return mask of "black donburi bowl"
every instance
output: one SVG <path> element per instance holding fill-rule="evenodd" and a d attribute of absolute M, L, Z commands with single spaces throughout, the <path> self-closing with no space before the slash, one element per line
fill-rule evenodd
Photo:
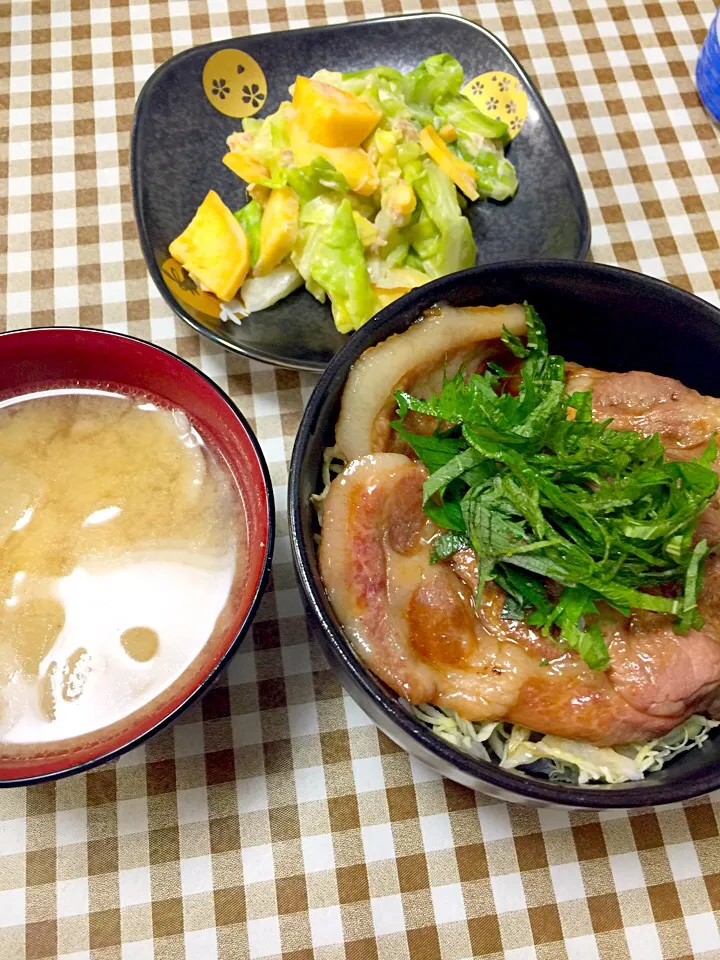
<path fill-rule="evenodd" d="M 480 791 L 507 800 L 572 808 L 625 808 L 667 804 L 697 797 L 720 787 L 720 736 L 676 759 L 663 770 L 640 781 L 618 785 L 575 786 L 553 783 L 519 771 L 505 770 L 453 748 L 408 714 L 399 697 L 365 667 L 346 639 L 326 595 L 318 570 L 314 537 L 318 527 L 309 496 L 322 488 L 321 471 L 324 447 L 332 444 L 343 386 L 351 366 L 365 349 L 408 327 L 432 304 L 443 301 L 457 306 L 530 301 L 546 323 L 552 350 L 582 364 L 615 371 L 645 370 L 675 378 L 705 394 L 720 394 L 720 310 L 688 293 L 660 281 L 619 268 L 590 263 L 559 261 L 526 261 L 477 267 L 427 284 L 386 308 L 364 327 L 335 355 L 313 392 L 298 431 L 290 469 L 289 511 L 294 559 L 308 608 L 320 624 L 319 639 L 333 669 L 356 702 L 391 739 L 441 774 Z"/>

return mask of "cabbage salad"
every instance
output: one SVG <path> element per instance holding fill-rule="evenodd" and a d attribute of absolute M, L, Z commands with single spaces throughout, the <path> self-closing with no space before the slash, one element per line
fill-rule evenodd
<path fill-rule="evenodd" d="M 345 74 L 321 69 L 310 78 L 298 77 L 290 89 L 291 98 L 265 119 L 245 118 L 241 131 L 230 135 L 223 163 L 247 183 L 248 203 L 235 213 L 211 190 L 190 225 L 170 246 L 170 253 L 200 286 L 245 315 L 269 307 L 302 285 L 322 304 L 329 300 L 337 329 L 344 334 L 360 328 L 376 311 L 424 282 L 474 265 L 476 248 L 466 210 L 468 203 L 486 197 L 500 202 L 513 196 L 519 186 L 515 170 L 503 151 L 509 139 L 507 124 L 486 116 L 460 92 L 464 82 L 462 67 L 452 55 L 440 54 L 427 59 L 405 75 L 387 65 Z"/>

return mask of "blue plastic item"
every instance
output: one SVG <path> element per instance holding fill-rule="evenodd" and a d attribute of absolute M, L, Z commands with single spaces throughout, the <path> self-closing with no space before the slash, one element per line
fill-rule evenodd
<path fill-rule="evenodd" d="M 715 119 L 720 123 L 720 8 L 716 13 L 701 51 L 696 70 L 696 80 L 699 93 L 706 108 Z"/>

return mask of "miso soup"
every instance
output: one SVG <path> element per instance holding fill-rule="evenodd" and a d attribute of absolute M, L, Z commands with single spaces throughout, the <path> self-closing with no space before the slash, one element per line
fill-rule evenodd
<path fill-rule="evenodd" d="M 0 401 L 0 758 L 92 735 L 141 711 L 177 681 L 218 633 L 246 547 L 245 519 L 240 497 L 229 473 L 181 411 L 164 408 L 152 398 L 96 389 L 59 388 Z"/>

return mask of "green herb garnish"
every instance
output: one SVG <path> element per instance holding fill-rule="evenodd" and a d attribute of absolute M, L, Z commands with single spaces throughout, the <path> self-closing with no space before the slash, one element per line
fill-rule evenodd
<path fill-rule="evenodd" d="M 462 371 L 444 383 L 440 394 L 424 401 L 400 390 L 396 395 L 399 417 L 392 425 L 431 472 L 424 486 L 424 511 L 447 532 L 435 540 L 432 562 L 446 559 L 459 549 L 472 546 L 478 561 L 478 597 L 487 581 L 493 580 L 506 592 L 505 618 L 522 619 L 577 651 L 592 669 L 606 670 L 610 659 L 599 625 L 598 600 L 627 615 L 632 608 L 673 615 L 678 634 L 703 625 L 696 604 L 702 585 L 704 563 L 710 549 L 706 541 L 692 543 L 698 519 L 717 491 L 718 477 L 711 467 L 718 453 L 714 438 L 703 455 L 692 461 L 668 461 L 659 437 L 610 429 L 611 421 L 592 422 L 592 392 L 566 394 L 564 359 L 549 353 L 544 326 L 534 309 L 526 303 L 527 343 L 505 329 L 502 340 L 520 361 L 518 395 L 502 390 L 508 376 L 495 365 L 466 379 Z M 438 431 L 431 437 L 410 433 L 403 423 L 409 409 L 439 419 Z M 547 580 L 563 585 L 559 597 L 548 594 Z"/>

